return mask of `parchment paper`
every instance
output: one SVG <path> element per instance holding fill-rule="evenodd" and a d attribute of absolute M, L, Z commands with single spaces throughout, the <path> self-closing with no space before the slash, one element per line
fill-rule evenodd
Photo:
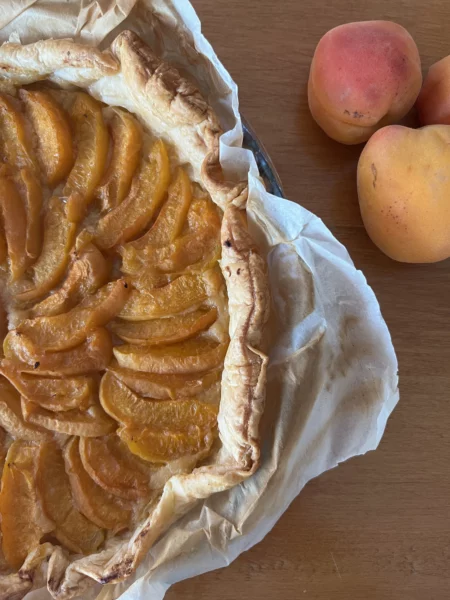
<path fill-rule="evenodd" d="M 247 211 L 252 233 L 267 255 L 273 305 L 267 336 L 270 357 L 266 406 L 262 427 L 262 465 L 254 477 L 232 490 L 210 497 L 174 525 L 152 549 L 134 577 L 123 584 L 95 589 L 98 600 L 120 597 L 124 600 L 160 600 L 171 583 L 214 569 L 225 566 L 264 537 L 308 481 L 350 457 L 376 448 L 382 436 L 388 417 L 398 400 L 396 357 L 376 299 L 361 272 L 355 269 L 347 252 L 320 220 L 297 204 L 271 196 L 263 188 L 252 153 L 242 148 L 242 131 L 238 105 L 237 87 L 202 34 L 199 19 L 187 0 L 149 0 L 47 1 L 17 0 L 0 6 L 0 41 L 18 38 L 25 43 L 48 37 L 68 37 L 106 47 L 121 29 L 130 28 L 136 31 L 156 50 L 195 80 L 220 117 L 225 131 L 221 143 L 221 163 L 233 179 L 248 177 L 250 193 Z M 45 590 L 37 590 L 26 595 L 27 600 L 50 598 Z M 294 199 L 301 204 L 301 196 Z"/>

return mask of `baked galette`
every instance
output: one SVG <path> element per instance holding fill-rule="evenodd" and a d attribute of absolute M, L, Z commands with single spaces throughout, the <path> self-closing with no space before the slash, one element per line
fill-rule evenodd
<path fill-rule="evenodd" d="M 0 274 L 2 290 L 0 312 L 3 352 L 0 364 L 1 554 L 0 598 L 20 598 L 32 589 L 46 584 L 54 598 L 74 598 L 95 583 L 117 583 L 130 575 L 159 536 L 198 500 L 237 484 L 254 473 L 259 461 L 258 427 L 264 400 L 266 358 L 260 346 L 269 306 L 265 264 L 247 231 L 245 209 L 247 184 L 225 180 L 219 161 L 220 122 L 195 87 L 153 53 L 134 32 L 123 31 L 106 52 L 66 40 L 46 40 L 25 46 L 8 42 L 0 48 Z"/>

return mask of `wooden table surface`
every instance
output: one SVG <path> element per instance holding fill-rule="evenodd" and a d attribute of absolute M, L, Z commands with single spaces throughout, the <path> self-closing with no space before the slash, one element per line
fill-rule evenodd
<path fill-rule="evenodd" d="M 399 358 L 401 400 L 390 419 L 378 451 L 353 459 L 309 483 L 264 541 L 237 559 L 231 566 L 176 585 L 167 593 L 167 600 L 235 600 L 239 598 L 265 600 L 448 600 L 450 596 L 450 339 L 449 332 L 450 300 L 450 261 L 423 267 L 397 264 L 382 255 L 367 238 L 359 214 L 354 173 L 361 147 L 344 147 L 328 139 L 311 119 L 307 106 L 306 86 L 310 62 L 317 41 L 330 28 L 348 21 L 382 19 L 396 20 L 410 31 L 418 46 L 424 69 L 450 52 L 449 37 L 450 3 L 443 0 L 302 0 L 192 0 L 209 40 L 239 86 L 241 109 L 268 150 L 281 177 L 286 196 L 318 215 L 347 247 L 357 267 L 363 271 L 377 295 Z"/>

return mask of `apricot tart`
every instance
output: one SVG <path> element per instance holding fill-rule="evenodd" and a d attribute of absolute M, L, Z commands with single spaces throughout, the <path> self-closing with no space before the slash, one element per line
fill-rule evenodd
<path fill-rule="evenodd" d="M 263 408 L 266 359 L 260 348 L 269 306 L 265 264 L 248 233 L 245 219 L 246 184 L 225 180 L 219 161 L 220 125 L 211 107 L 194 87 L 131 32 L 121 32 L 107 52 L 63 40 L 46 40 L 25 46 L 8 42 L 0 48 L 0 251 L 2 356 L 0 366 L 1 559 L 0 598 L 18 598 L 45 584 L 55 599 L 78 596 L 95 583 L 116 583 L 128 577 L 164 530 L 199 499 L 234 486 L 255 472 L 259 462 L 258 424 Z"/>

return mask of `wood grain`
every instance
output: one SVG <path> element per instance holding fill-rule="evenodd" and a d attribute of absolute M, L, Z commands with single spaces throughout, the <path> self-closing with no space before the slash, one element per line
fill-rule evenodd
<path fill-rule="evenodd" d="M 389 422 L 379 450 L 348 462 L 310 482 L 264 541 L 237 559 L 231 566 L 176 585 L 167 593 L 167 600 L 234 600 L 238 598 L 301 600 L 447 600 L 450 595 L 450 404 L 450 338 L 449 333 L 450 261 L 427 267 L 407 266 L 391 262 L 372 245 L 362 227 L 356 196 L 355 169 L 361 147 L 347 148 L 329 140 L 309 116 L 305 92 L 310 61 L 317 41 L 330 28 L 349 21 L 386 18 L 397 21 L 408 29 L 418 44 L 424 69 L 450 52 L 448 41 L 450 3 L 439 0 L 376 0 L 283 0 L 278 3 L 268 0 L 193 0 L 207 37 L 239 86 L 241 109 L 269 151 L 281 177 L 287 197 L 298 202 L 321 217 L 343 243 L 376 292 L 399 357 L 401 401 Z"/>

